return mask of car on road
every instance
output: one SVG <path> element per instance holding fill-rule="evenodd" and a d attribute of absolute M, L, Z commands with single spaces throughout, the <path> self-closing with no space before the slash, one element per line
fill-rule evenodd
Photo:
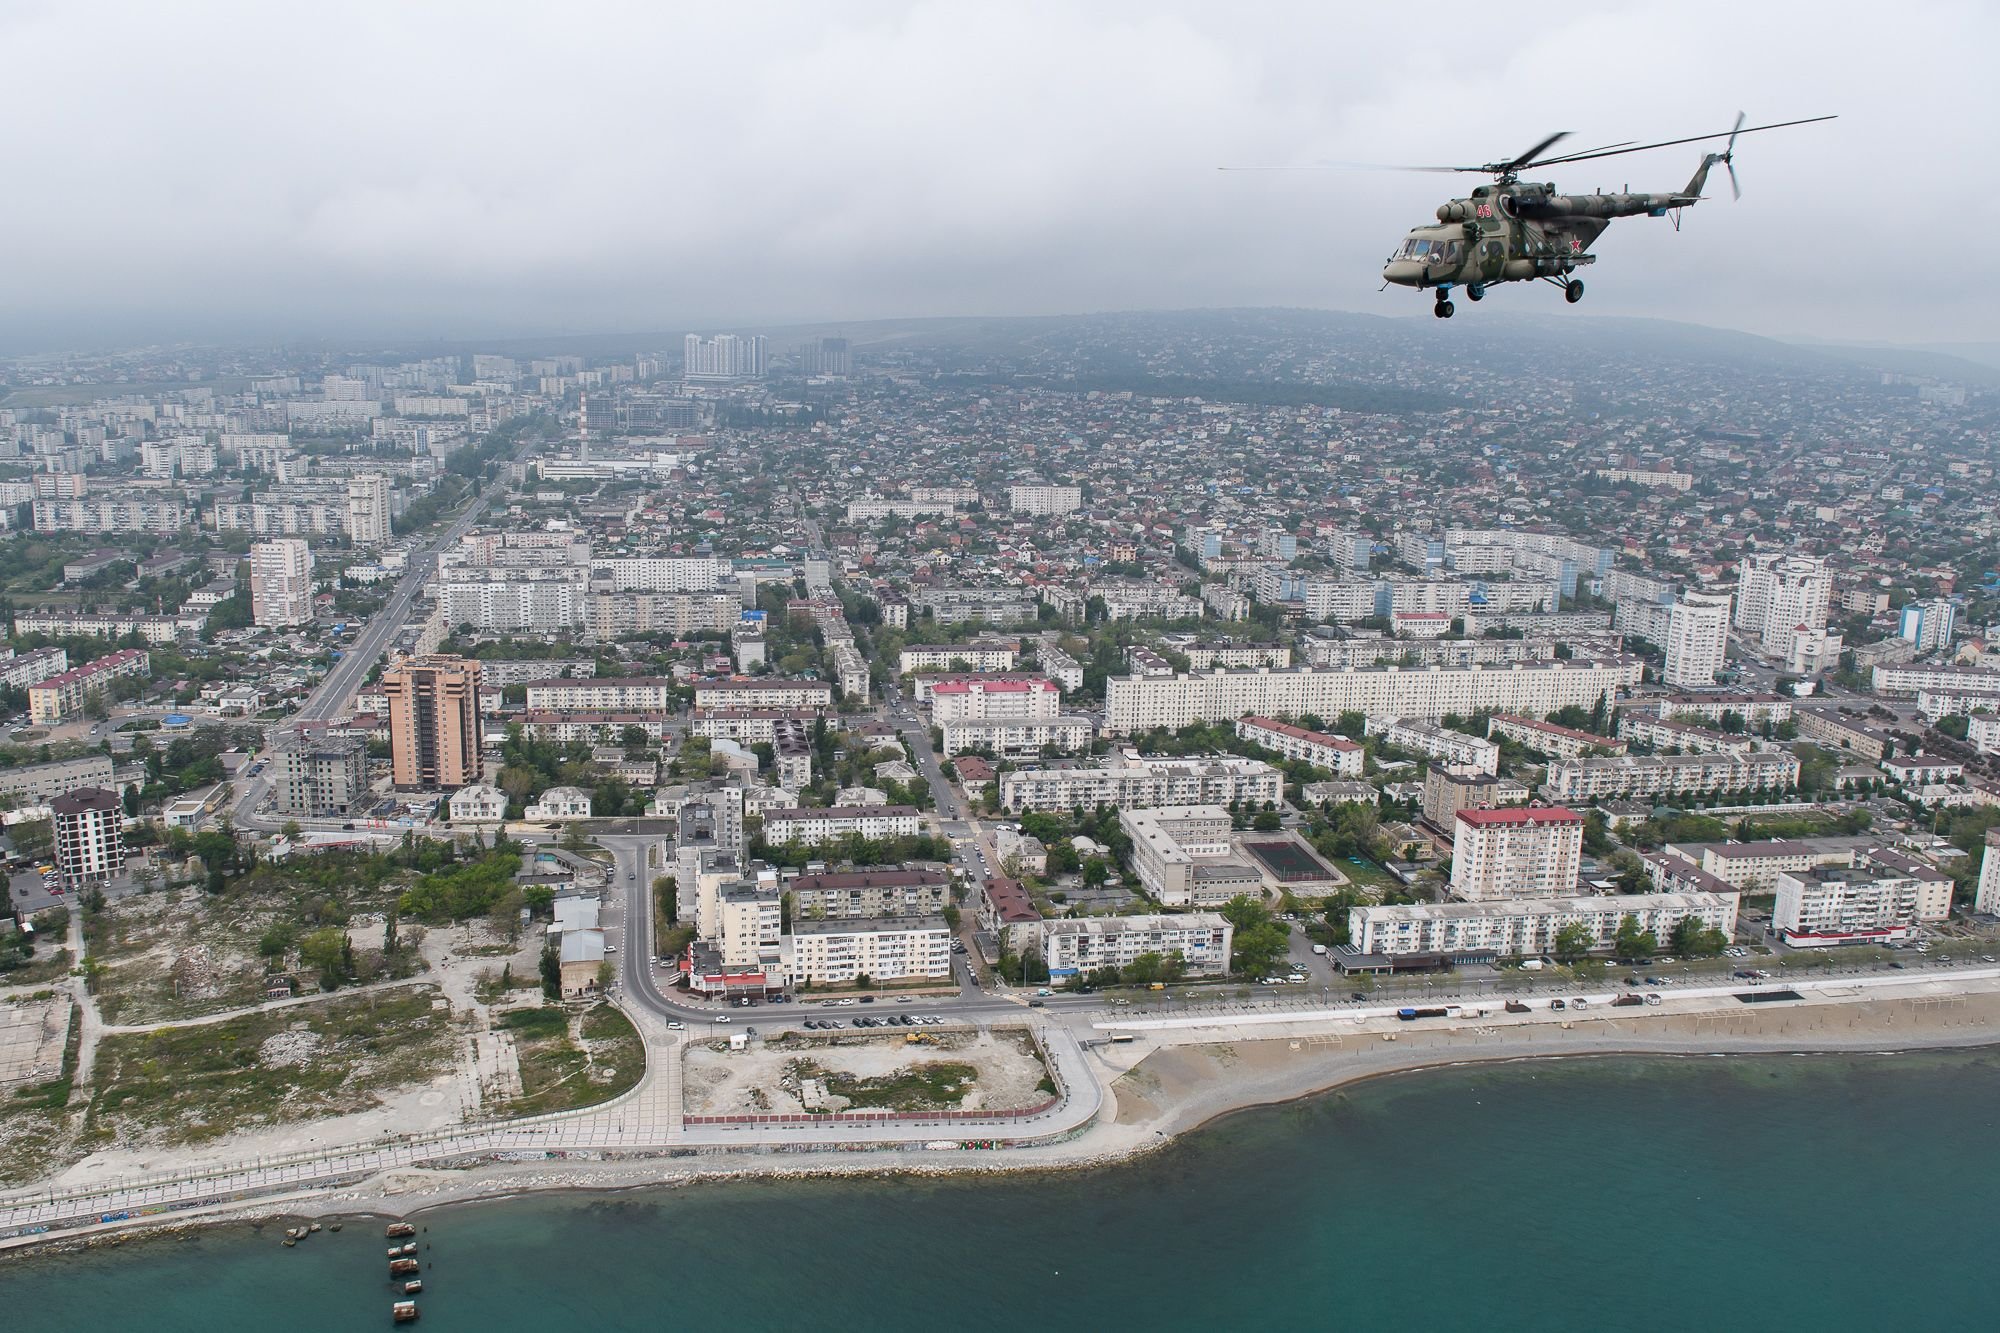
<path fill-rule="evenodd" d="M 834 1002 L 841 1007 L 850 1006 L 855 1004 L 856 1000 L 851 997 L 843 997 Z"/>
<path fill-rule="evenodd" d="M 1032 999 L 1028 1002 L 1030 1007 L 1037 1008 L 1041 1008 L 1045 1007 L 1045 1001 L 1038 999 Z"/>
<path fill-rule="evenodd" d="M 680 1031 L 685 1029 L 684 1022 L 676 1020 L 667 1022 L 667 1029 L 674 1031 Z"/>
<path fill-rule="evenodd" d="M 727 1024 L 732 1022 L 731 1016 L 725 1014 L 712 1017 L 711 1022 L 721 1024 Z"/>

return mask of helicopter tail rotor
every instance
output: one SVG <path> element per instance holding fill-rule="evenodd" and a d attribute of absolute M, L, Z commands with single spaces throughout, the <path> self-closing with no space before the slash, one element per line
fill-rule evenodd
<path fill-rule="evenodd" d="M 1741 191 L 1733 161 L 1734 144 L 1746 118 L 1746 113 L 1740 110 L 1720 159 L 1726 167 L 1732 190 L 1733 201 L 1740 201 Z"/>

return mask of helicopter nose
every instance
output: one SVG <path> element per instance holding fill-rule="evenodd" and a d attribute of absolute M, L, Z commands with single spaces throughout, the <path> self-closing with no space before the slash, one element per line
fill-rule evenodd
<path fill-rule="evenodd" d="M 1392 284 L 1415 286 L 1421 285 L 1425 271 L 1424 264 L 1413 260 L 1392 260 L 1386 264 L 1383 273 L 1384 279 Z"/>

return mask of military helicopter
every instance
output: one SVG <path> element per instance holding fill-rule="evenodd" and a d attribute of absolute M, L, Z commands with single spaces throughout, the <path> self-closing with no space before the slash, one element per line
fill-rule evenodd
<path fill-rule="evenodd" d="M 1734 197 L 1740 198 L 1733 157 L 1738 135 L 1835 119 L 1832 115 L 1746 128 L 1740 112 L 1733 130 L 1644 145 L 1621 143 L 1574 153 L 1542 156 L 1569 134 L 1557 133 L 1510 159 L 1473 166 L 1399 168 L 1417 171 L 1490 174 L 1495 180 L 1436 208 L 1437 224 L 1413 228 L 1382 270 L 1385 284 L 1435 289 L 1434 315 L 1449 319 L 1455 311 L 1450 292 L 1460 286 L 1471 301 L 1481 300 L 1489 287 L 1502 282 L 1545 281 L 1562 289 L 1569 304 L 1581 301 L 1585 288 L 1575 271 L 1596 261 L 1588 249 L 1615 217 L 1671 215 L 1678 230 L 1680 209 L 1701 202 L 1710 169 L 1719 163 L 1727 169 Z M 1723 151 L 1706 153 L 1684 190 L 1670 193 L 1558 194 L 1554 184 L 1520 180 L 1521 172 L 1723 138 L 1728 139 Z"/>

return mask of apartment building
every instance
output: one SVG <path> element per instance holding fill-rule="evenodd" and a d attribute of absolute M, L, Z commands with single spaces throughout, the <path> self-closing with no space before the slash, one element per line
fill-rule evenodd
<path fill-rule="evenodd" d="M 1215 907 L 1240 894 L 1260 895 L 1263 887 L 1262 875 L 1252 866 L 1234 856 L 1230 839 L 1231 823 L 1227 810 L 1214 804 L 1120 811 L 1120 826 L 1133 843 L 1132 865 L 1147 893 L 1166 907 Z"/>
<path fill-rule="evenodd" d="M 876 867 L 857 871 L 809 874 L 796 877 L 786 888 L 792 899 L 794 920 L 940 916 L 951 901 L 949 872 L 940 869 Z"/>
<path fill-rule="evenodd" d="M 1248 804 L 1256 806 L 1283 800 L 1284 774 L 1263 761 L 1228 755 L 1193 758 L 1146 758 L 1128 749 L 1100 764 L 1014 769 L 1000 774 L 998 782 L 1001 806 L 1010 812 L 1071 810 L 1114 806 L 1125 810 L 1165 806 Z"/>
<path fill-rule="evenodd" d="M 346 531 L 356 546 L 374 546 L 386 544 L 393 534 L 390 482 L 386 476 L 375 472 L 349 478 L 346 488 Z"/>
<path fill-rule="evenodd" d="M 833 687 L 829 682 L 768 677 L 746 680 L 710 681 L 697 682 L 694 688 L 694 708 L 699 709 L 826 710 L 833 706 Z"/>
<path fill-rule="evenodd" d="M 951 977 L 950 928 L 942 917 L 795 920 L 784 940 L 784 970 L 794 984 L 845 985 L 864 977 L 875 983 Z"/>
<path fill-rule="evenodd" d="M 641 677 L 633 678 L 602 677 L 580 680 L 563 678 L 547 679 L 526 684 L 525 707 L 532 711 L 583 712 L 604 711 L 656 712 L 670 710 L 674 702 L 675 681 L 664 677 Z"/>
<path fill-rule="evenodd" d="M 1010 486 L 1008 490 L 1008 507 L 1011 512 L 1038 515 L 1060 515 L 1074 512 L 1082 507 L 1081 487 L 1070 485 L 1025 484 Z"/>
<path fill-rule="evenodd" d="M 1014 587 L 930 587 L 907 589 L 907 601 L 915 611 L 929 614 L 942 623 L 970 622 L 1003 625 L 1031 622 L 1036 619 L 1036 599 L 1030 590 Z"/>
<path fill-rule="evenodd" d="M 789 730 L 793 724 L 802 732 L 809 728 L 815 716 L 811 710 L 722 708 L 694 711 L 689 724 L 691 734 L 712 739 L 730 740 L 746 746 L 753 746 L 760 743 L 774 744 L 780 729 Z"/>
<path fill-rule="evenodd" d="M 119 797 L 111 790 L 87 786 L 50 799 L 55 868 L 66 888 L 107 883 L 122 871 L 125 859 L 123 831 L 124 811 Z"/>
<path fill-rule="evenodd" d="M 1040 952 L 1053 980 L 1064 981 L 1107 967 L 1125 968 L 1148 954 L 1181 961 L 1185 977 L 1222 976 L 1229 972 L 1234 929 L 1223 916 L 1209 911 L 1188 914 L 1099 917 L 1045 921 L 1016 933 L 1011 945 L 1018 950 L 1033 948 Z"/>
<path fill-rule="evenodd" d="M 444 620 L 451 625 L 469 625 L 482 632 L 526 632 L 536 634 L 562 634 L 582 626 L 588 598 L 581 570 L 559 569 L 461 570 L 437 586 L 437 598 Z"/>
<path fill-rule="evenodd" d="M 1235 725 L 1235 736 L 1292 760 L 1301 761 L 1346 778 L 1358 778 L 1363 776 L 1366 752 L 1360 743 L 1346 737 L 1311 730 L 1266 717 L 1252 715 L 1239 718 Z"/>
<path fill-rule="evenodd" d="M 110 533 L 171 533 L 189 525 L 190 511 L 184 500 L 154 496 L 125 496 L 103 495 L 64 499 L 36 499 L 32 505 L 32 527 L 38 531 L 71 531 L 91 534 Z"/>
<path fill-rule="evenodd" d="M 273 763 L 273 806 L 284 814 L 323 818 L 346 815 L 369 789 L 364 746 L 359 740 L 329 741 L 314 743 L 301 743 L 279 751 Z"/>
<path fill-rule="evenodd" d="M 36 804 L 65 793 L 83 788 L 114 788 L 113 765 L 109 755 L 89 754 L 69 759 L 55 760 L 43 763 L 0 768 L 0 795 L 20 804 Z"/>
<path fill-rule="evenodd" d="M 291 627 L 310 623 L 313 617 L 314 587 L 314 559 L 308 543 L 300 538 L 282 538 L 251 545 L 249 557 L 253 622 L 260 627 Z"/>
<path fill-rule="evenodd" d="M 868 703 L 870 696 L 871 674 L 866 661 L 851 640 L 836 640 L 829 637 L 828 648 L 831 666 L 843 700 L 848 703 Z"/>
<path fill-rule="evenodd" d="M 1054 681 L 1044 678 L 1015 676 L 1000 678 L 959 677 L 934 681 L 927 690 L 932 720 L 939 725 L 963 721 L 989 721 L 1023 719 L 1053 720 L 1060 713 L 1060 691 Z"/>
<path fill-rule="evenodd" d="M 1385 744 L 1420 753 L 1443 764 L 1487 774 L 1497 774 L 1500 748 L 1492 741 L 1449 729 L 1421 719 L 1399 719 L 1371 717 L 1364 722 L 1367 734 L 1376 736 Z"/>
<path fill-rule="evenodd" d="M 1832 577 L 1823 558 L 1781 553 L 1754 553 L 1741 558 L 1734 625 L 1740 630 L 1757 635 L 1769 651 L 1789 655 L 1792 635 L 1799 630 L 1825 630 L 1831 601 Z"/>
<path fill-rule="evenodd" d="M 1405 669 L 1394 667 L 1335 672 L 1305 669 L 1207 672 L 1152 678 L 1137 676 L 1113 677 L 1107 682 L 1106 726 L 1114 734 L 1234 719 L 1247 715 L 1336 717 L 1349 710 L 1376 717 L 1429 718 L 1486 711 L 1542 715 L 1570 706 L 1588 708 L 1616 698 L 1618 690 L 1639 683 L 1644 668 L 1640 659 L 1622 657 L 1602 660 L 1575 659 L 1485 667 Z"/>
<path fill-rule="evenodd" d="M 1628 747 L 1623 741 L 1537 719 L 1502 713 L 1490 715 L 1487 737 L 1503 737 L 1534 751 L 1557 758 L 1576 759 L 1594 750 L 1616 755 L 1625 753 Z"/>
<path fill-rule="evenodd" d="M 1078 715 L 1041 719 L 1007 719 L 955 721 L 941 725 L 941 757 L 947 757 L 969 751 L 977 751 L 1007 758 L 1035 757 L 1047 751 L 1073 753 L 1088 749 L 1095 734 L 1095 726 L 1090 718 Z"/>
<path fill-rule="evenodd" d="M 1733 599 L 1730 594 L 1685 593 L 1671 606 L 1665 649 L 1664 684 L 1681 689 L 1712 686 L 1725 663 L 1728 632 Z"/>
<path fill-rule="evenodd" d="M 1541 791 L 1549 800 L 1585 802 L 1620 797 L 1653 797 L 1784 790 L 1797 786 L 1800 773 L 1799 759 L 1788 751 L 1776 750 L 1739 754 L 1711 754 L 1613 757 L 1564 761 L 1551 766 Z"/>
<path fill-rule="evenodd" d="M 1734 691 L 1675 693 L 1632 700 L 1620 706 L 1622 712 L 1645 712 L 1658 717 L 1685 721 L 1696 720 L 1719 726 L 1729 714 L 1739 717 L 1750 727 L 1775 726 L 1792 719 L 1794 712 L 1793 700 L 1787 696 Z"/>
<path fill-rule="evenodd" d="M 0 685 L 24 690 L 29 686 L 66 671 L 69 666 L 67 652 L 61 648 L 42 648 L 14 655 L 11 650 L 6 650 L 10 655 L 0 659 Z M 23 628 L 17 615 L 15 623 L 15 633 L 22 634 L 38 631 Z"/>
<path fill-rule="evenodd" d="M 665 733 L 675 714 L 666 710 L 638 711 L 634 712 L 596 711 L 525 710 L 509 720 L 518 720 L 528 738 L 566 743 L 579 740 L 594 743 L 618 743 L 627 728 L 636 727 L 645 733 L 649 740 L 658 741 Z M 491 694 L 482 683 L 482 698 Z"/>
<path fill-rule="evenodd" d="M 904 677 L 920 671 L 981 672 L 1012 672 L 1019 661 L 1018 645 L 1008 640 L 985 640 L 976 643 L 955 645 L 914 645 L 904 647 L 899 653 L 898 674 Z"/>
<path fill-rule="evenodd" d="M 781 896 L 775 888 L 759 884 L 739 883 L 720 888 L 715 903 L 717 930 L 713 936 L 725 966 L 734 969 L 759 968 L 770 974 L 782 966 L 784 943 Z"/>
<path fill-rule="evenodd" d="M 1989 694 L 2000 693 L 2000 671 L 1955 665 L 1924 666 L 1907 664 L 1886 664 L 1873 667 L 1871 686 L 1876 693 L 1913 696 L 1922 691 L 1956 690 Z"/>
<path fill-rule="evenodd" d="M 887 519 L 912 520 L 929 517 L 953 517 L 959 512 L 958 503 L 947 499 L 916 499 L 894 500 L 871 496 L 848 501 L 845 512 L 845 520 L 849 525 L 875 523 Z"/>
<path fill-rule="evenodd" d="M 1455 831 L 1457 813 L 1463 810 L 1488 810 L 1527 803 L 1530 796 L 1527 786 L 1515 780 L 1445 765 L 1431 765 L 1425 773 L 1422 803 L 1423 818 L 1436 830 L 1448 834 Z M 1368 786 L 1364 798 L 1369 805 L 1376 802 L 1375 788 Z"/>
<path fill-rule="evenodd" d="M 1679 721 L 1628 713 L 1620 716 L 1618 727 L 1620 735 L 1628 741 L 1662 751 L 1677 750 L 1686 753 L 1748 753 L 1760 748 L 1764 743 L 1748 733 L 1728 733 Z"/>
<path fill-rule="evenodd" d="M 731 575 L 730 561 L 712 556 L 641 556 L 636 557 L 601 557 L 590 560 L 590 574 L 592 582 L 613 592 L 689 593 L 714 591 Z"/>
<path fill-rule="evenodd" d="M 51 725 L 65 721 L 83 711 L 93 695 L 108 698 L 105 693 L 114 680 L 129 677 L 145 680 L 150 677 L 150 655 L 143 650 L 126 648 L 28 686 L 30 720 L 37 725 Z"/>
<path fill-rule="evenodd" d="M 1394 958 L 1416 955 L 1449 958 L 1462 956 L 1535 957 L 1553 953 L 1558 934 L 1567 926 L 1580 925 L 1590 932 L 1596 949 L 1609 949 L 1627 917 L 1665 941 L 1682 921 L 1692 918 L 1732 939 L 1740 901 L 1735 894 L 1661 893 L 1636 895 L 1537 898 L 1513 900 L 1355 907 L 1349 911 L 1350 940 L 1359 953 Z"/>
<path fill-rule="evenodd" d="M 275 493 L 265 493 L 250 501 L 215 501 L 209 512 L 208 525 L 220 532 L 245 531 L 257 536 L 338 536 L 346 534 L 349 514 L 343 502 L 332 496 L 281 496 Z"/>
<path fill-rule="evenodd" d="M 921 832 L 919 816 L 914 807 L 891 805 L 813 808 L 791 808 L 775 809 L 766 814 L 764 830 L 766 841 L 775 846 L 795 841 L 806 846 L 816 846 L 851 835 L 872 841 L 915 836 Z"/>
<path fill-rule="evenodd" d="M 2000 915 L 2000 827 L 1986 831 L 1980 877 L 1977 884 L 1974 906 L 1976 911 L 1992 915 Z"/>
<path fill-rule="evenodd" d="M 1527 897 L 1557 897 L 1573 894 L 1578 884 L 1584 823 L 1581 813 L 1557 807 L 1524 807 L 1501 809 L 1460 809 L 1455 815 L 1451 883 L 1452 896 L 1465 901 L 1480 902 Z"/>
<path fill-rule="evenodd" d="M 479 706 L 480 664 L 474 660 L 445 655 L 398 658 L 385 669 L 380 684 L 388 704 L 393 785 L 405 789 L 454 789 L 479 781 L 483 773 L 481 716 Z"/>
<path fill-rule="evenodd" d="M 151 643 L 172 643 L 198 634 L 207 623 L 206 611 L 197 607 L 200 590 L 188 600 L 185 610 L 177 614 L 145 614 L 134 612 L 89 612 L 70 610 L 43 610 L 18 613 L 13 620 L 16 634 L 40 633 L 56 636 L 119 639 L 134 633 Z"/>
<path fill-rule="evenodd" d="M 1832 947 L 1860 943 L 1885 943 L 1905 940 L 1918 925 L 1949 918 L 1952 881 L 1940 872 L 1901 857 L 1900 864 L 1887 863 L 1874 854 L 1862 854 L 1850 867 L 1831 866 L 1778 873 L 1772 924 L 1780 936 L 1791 947 Z"/>
<path fill-rule="evenodd" d="M 1798 708 L 1792 718 L 1800 738 L 1838 749 L 1872 761 L 1880 761 L 1894 749 L 1895 741 L 1886 730 L 1861 716 L 1847 714 L 1832 706 Z"/>

